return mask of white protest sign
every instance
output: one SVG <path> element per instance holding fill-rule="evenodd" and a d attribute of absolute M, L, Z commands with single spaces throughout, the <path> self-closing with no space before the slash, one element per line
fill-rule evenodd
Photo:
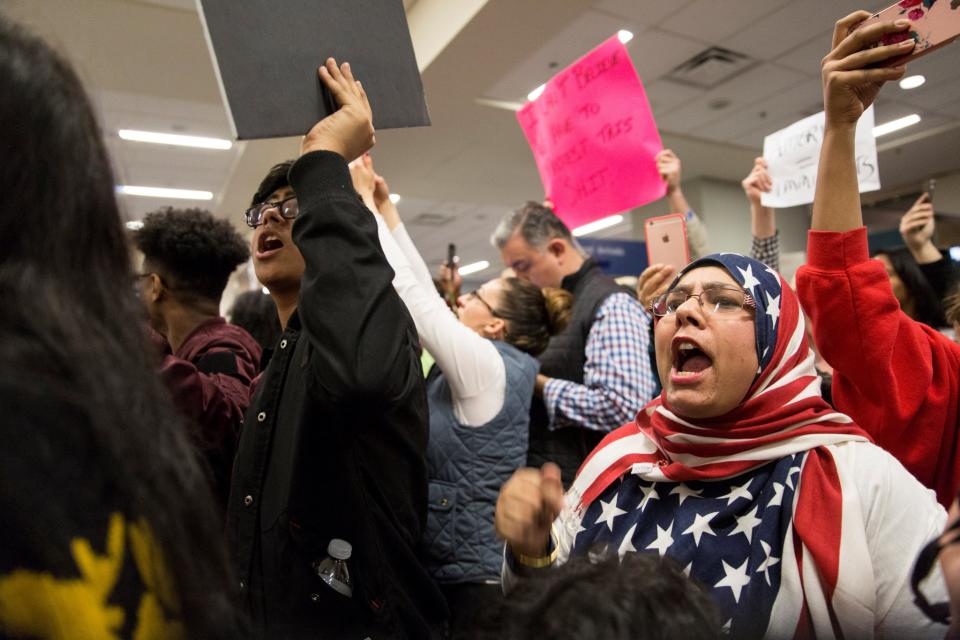
<path fill-rule="evenodd" d="M 777 208 L 797 206 L 813 202 L 825 121 L 825 112 L 820 112 L 767 136 L 764 142 L 763 156 L 768 164 L 768 172 L 772 181 L 772 192 L 761 195 L 762 206 Z M 874 111 L 872 105 L 859 120 L 854 141 L 860 193 L 880 190 L 879 172 L 874 127 Z"/>

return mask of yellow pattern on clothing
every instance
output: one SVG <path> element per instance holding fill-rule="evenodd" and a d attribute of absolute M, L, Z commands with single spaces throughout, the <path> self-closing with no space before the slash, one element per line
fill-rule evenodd
<path fill-rule="evenodd" d="M 86 539 L 76 538 L 71 541 L 70 550 L 81 577 L 60 579 L 47 572 L 17 570 L 0 578 L 0 631 L 7 635 L 56 640 L 78 639 L 89 640 L 112 640 L 118 638 L 125 622 L 125 610 L 108 602 L 123 567 L 127 527 L 121 513 L 110 515 L 104 555 L 98 555 Z M 131 525 L 128 530 L 131 553 L 144 585 L 144 592 L 136 616 L 135 640 L 171 639 L 182 638 L 184 634 L 180 622 L 166 619 L 165 610 L 178 616 L 179 608 L 172 582 L 148 525 L 141 521 Z"/>

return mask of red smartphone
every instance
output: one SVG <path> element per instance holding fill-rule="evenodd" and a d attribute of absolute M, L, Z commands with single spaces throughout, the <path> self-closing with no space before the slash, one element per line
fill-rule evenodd
<path fill-rule="evenodd" d="M 901 0 L 901 1 L 875 14 L 860 24 L 857 29 L 877 21 L 893 21 L 906 18 L 912 22 L 908 31 L 887 34 L 876 46 L 894 44 L 912 38 L 917 42 L 910 54 L 883 61 L 879 66 L 896 66 L 910 62 L 960 38 L 960 0 Z"/>
<path fill-rule="evenodd" d="M 645 236 L 649 265 L 661 263 L 674 267 L 678 272 L 690 262 L 684 215 L 677 213 L 648 219 L 644 226 Z"/>

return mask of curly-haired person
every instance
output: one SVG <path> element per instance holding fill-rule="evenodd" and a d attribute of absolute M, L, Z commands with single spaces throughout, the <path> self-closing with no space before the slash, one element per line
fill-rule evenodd
<path fill-rule="evenodd" d="M 249 401 L 249 386 L 259 367 L 261 347 L 244 329 L 227 323 L 219 314 L 221 296 L 231 273 L 249 258 L 249 250 L 245 241 L 228 221 L 217 219 L 207 211 L 196 209 L 181 210 L 168 208 L 146 215 L 141 228 L 134 233 L 134 242 L 143 255 L 142 269 L 137 275 L 140 292 L 163 357 L 160 371 L 180 411 L 191 419 L 195 428 L 192 436 L 208 463 L 215 494 L 224 510 L 229 492 L 230 476 L 239 433 Z"/>

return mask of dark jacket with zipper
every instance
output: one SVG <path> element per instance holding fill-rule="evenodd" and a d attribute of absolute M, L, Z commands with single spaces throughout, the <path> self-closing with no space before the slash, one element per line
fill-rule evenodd
<path fill-rule="evenodd" d="M 300 203 L 300 215 L 293 225 L 293 239 L 306 261 L 297 310 L 289 321 L 255 391 L 240 438 L 228 510 L 228 531 L 244 604 L 252 618 L 258 638 L 429 638 L 435 634 L 447 612 L 444 600 L 415 553 L 425 521 L 427 494 L 426 450 L 428 431 L 426 398 L 413 322 L 392 286 L 393 273 L 380 249 L 376 223 L 353 189 L 348 167 L 338 154 L 315 151 L 299 159 L 288 176 Z M 350 541 L 354 551 L 348 563 L 354 593 L 348 600 L 318 579 L 312 565 L 324 558 L 331 537 Z"/>
<path fill-rule="evenodd" d="M 603 273 L 594 258 L 587 258 L 577 272 L 563 278 L 561 287 L 574 295 L 574 301 L 570 321 L 564 330 L 550 339 L 547 349 L 538 358 L 541 364 L 540 373 L 548 377 L 561 379 L 583 384 L 586 360 L 585 347 L 599 309 L 610 295 L 623 292 L 636 296 L 631 290 L 618 284 L 611 278 Z M 551 431 L 547 410 L 542 400 L 535 400 L 531 406 L 528 465 L 539 468 L 546 462 L 554 462 L 560 467 L 564 486 L 569 487 L 583 461 L 607 433 L 584 427 L 565 427 Z"/>

